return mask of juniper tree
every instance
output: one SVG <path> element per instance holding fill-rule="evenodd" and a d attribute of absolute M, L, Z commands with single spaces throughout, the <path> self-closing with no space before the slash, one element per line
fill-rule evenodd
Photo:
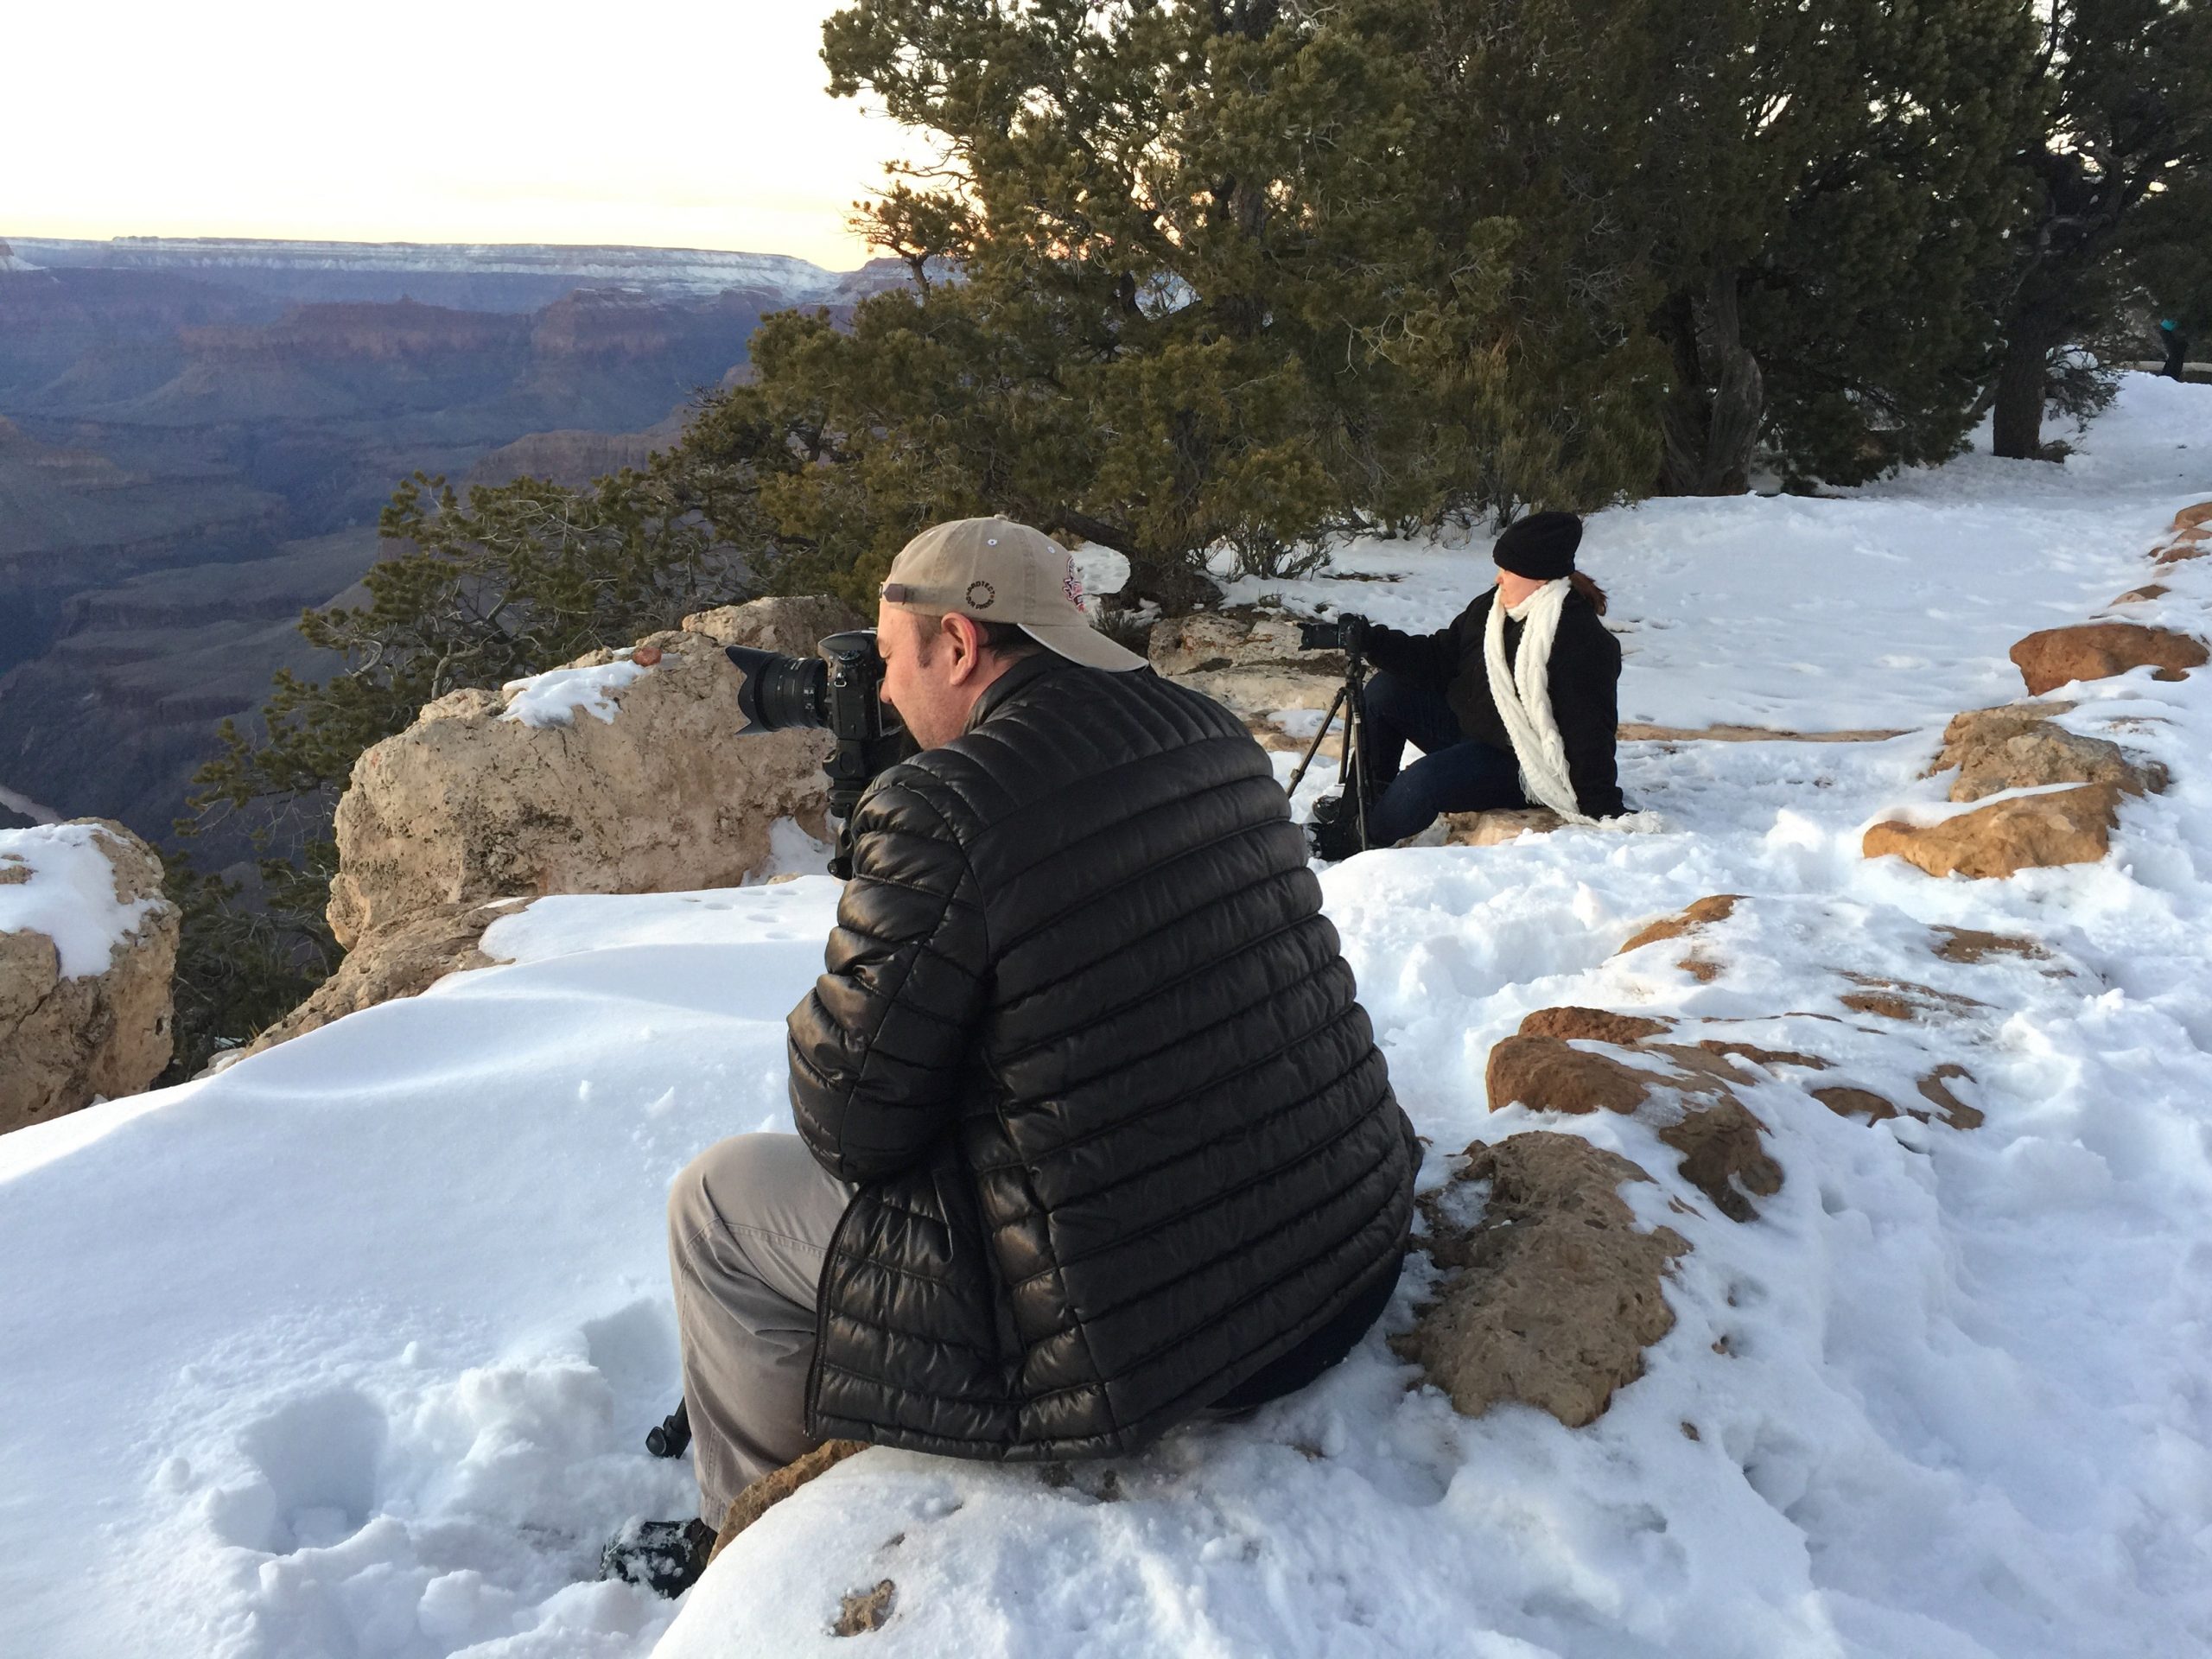
<path fill-rule="evenodd" d="M 1666 293 L 1653 319 L 1674 363 L 1662 487 L 1671 493 L 1738 490 L 1762 440 L 1791 472 L 1853 481 L 1890 465 L 1949 454 L 1971 422 L 1993 340 L 1985 298 L 2020 209 L 2005 179 L 2005 160 L 2016 137 L 2031 39 L 2022 0 L 1950 0 L 1936 8 L 1906 0 L 1654 0 L 1642 22 L 1656 73 L 1643 94 L 1643 157 L 1623 206 L 1645 226 Z"/>
<path fill-rule="evenodd" d="M 2212 255 L 2212 225 L 2202 213 L 2212 160 L 2212 10 L 2197 0 L 2060 0 L 2042 5 L 2042 40 L 2031 72 L 2036 121 L 2015 156 L 2014 172 L 2031 194 L 2033 217 L 2018 242 L 1999 306 L 2004 347 L 1992 408 L 1995 453 L 2016 459 L 2038 457 L 2046 396 L 2061 353 L 2107 320 L 2132 284 L 2149 283 L 2164 305 L 2186 309 L 2203 304 L 2202 271 Z"/>
<path fill-rule="evenodd" d="M 1380 0 L 1322 7 L 1253 0 L 1176 7 L 1144 1 L 864 0 L 825 26 L 833 91 L 868 90 L 937 146 L 938 166 L 905 170 L 865 213 L 871 240 L 926 273 L 934 260 L 958 264 L 960 280 L 865 304 L 848 336 L 761 337 L 760 396 L 821 397 L 848 466 L 791 475 L 770 493 L 822 534 L 839 515 L 868 517 L 874 560 L 928 516 L 983 505 L 1113 542 L 1135 559 L 1139 587 L 1176 606 L 1200 590 L 1186 572 L 1209 545 L 1227 544 L 1249 568 L 1274 569 L 1289 545 L 1339 529 L 1420 523 L 1455 507 L 1511 512 L 1528 500 L 1589 506 L 1616 496 L 1649 471 L 1625 410 L 1657 385 L 1649 364 L 1592 369 L 1633 330 L 1591 296 L 1622 291 L 1580 245 L 1561 257 L 1548 226 L 1515 217 L 1557 204 L 1556 180 L 1506 181 L 1514 149 L 1546 142 L 1541 116 L 1509 126 L 1452 97 L 1446 9 Z"/>
<path fill-rule="evenodd" d="M 647 469 L 623 473 L 581 492 L 530 478 L 461 496 L 421 474 L 402 484 L 380 518 L 380 532 L 395 551 L 364 578 L 365 600 L 303 613 L 299 632 L 337 662 L 323 679 L 281 670 L 257 722 L 220 726 L 222 753 L 197 772 L 171 889 L 184 912 L 176 1077 L 187 1076 L 221 1044 L 245 1039 L 295 1003 L 331 969 L 340 954 L 321 915 L 337 857 L 330 825 L 337 802 L 361 753 L 411 722 L 423 705 L 458 688 L 490 687 L 676 622 L 684 613 L 738 596 L 747 582 L 741 543 L 772 560 L 777 550 L 760 518 L 754 470 L 719 467 L 707 458 L 658 456 Z M 193 868 L 189 842 L 218 826 L 251 851 L 252 883 Z"/>

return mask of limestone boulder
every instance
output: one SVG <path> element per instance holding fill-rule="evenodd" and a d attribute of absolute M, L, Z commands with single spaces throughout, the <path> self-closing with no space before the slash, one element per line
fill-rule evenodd
<path fill-rule="evenodd" d="M 1682 912 L 1649 925 L 1625 941 L 1615 954 L 1623 955 L 1651 944 L 1687 937 L 1731 918 L 1742 896 L 1734 894 L 1713 894 L 1698 899 Z"/>
<path fill-rule="evenodd" d="M 2019 936 L 1999 934 L 1982 930 L 1940 925 L 1932 930 L 1936 938 L 1931 949 L 1936 956 L 1945 961 L 1965 965 L 1980 965 L 1993 959 L 2011 958 L 2029 962 L 2049 961 L 2050 952 L 2037 941 Z"/>
<path fill-rule="evenodd" d="M 1555 1037 L 1516 1034 L 1493 1046 L 1485 1065 L 1485 1090 L 1492 1111 L 1519 1103 L 1534 1109 L 1579 1115 L 1600 1110 L 1631 1115 L 1649 1096 L 1648 1076 L 1608 1056 L 1573 1046 L 1569 1042 Z"/>
<path fill-rule="evenodd" d="M 1949 1084 L 1959 1080 L 1973 1081 L 1972 1074 L 1957 1063 L 1945 1062 L 1917 1081 L 1916 1090 L 1944 1122 L 1951 1128 L 1967 1131 L 1980 1127 L 1986 1121 L 1984 1112 L 1960 1100 Z M 1910 1115 L 1926 1121 L 1929 1115 L 1914 1109 Z"/>
<path fill-rule="evenodd" d="M 1755 1220 L 1758 1212 L 1750 1198 L 1771 1196 L 1780 1192 L 1783 1179 L 1780 1165 L 1765 1150 L 1763 1125 L 1732 1094 L 1713 1101 L 1658 1128 L 1658 1140 L 1682 1155 L 1677 1171 L 1733 1222 Z"/>
<path fill-rule="evenodd" d="M 819 1445 L 789 1465 L 762 1476 L 745 1487 L 731 1502 L 720 1527 L 709 1558 L 709 1561 L 773 1506 L 842 1462 L 868 1448 L 864 1441 L 834 1439 Z"/>
<path fill-rule="evenodd" d="M 1472 1224 L 1455 1224 L 1451 1204 L 1428 1203 L 1430 1254 L 1450 1274 L 1437 1300 L 1422 1309 L 1413 1329 L 1393 1342 L 1465 1414 L 1478 1415 L 1500 1402 L 1518 1401 L 1546 1411 L 1570 1427 L 1587 1425 L 1605 1411 L 1616 1391 L 1643 1375 L 1644 1349 L 1663 1338 L 1675 1324 L 1663 1289 L 1672 1262 L 1690 1247 L 1672 1228 L 1643 1230 L 1618 1192 L 1623 1185 L 1650 1179 L 1632 1162 L 1573 1135 L 1534 1131 L 1469 1147 L 1459 1182 L 1489 1187 Z"/>
<path fill-rule="evenodd" d="M 776 598 L 719 607 L 684 617 L 678 626 L 683 632 L 699 634 L 721 645 L 772 651 L 788 656 L 810 658 L 818 654 L 819 641 L 830 634 L 874 626 L 842 601 L 825 594 Z"/>
<path fill-rule="evenodd" d="M 1758 1215 L 1751 1199 L 1780 1192 L 1784 1173 L 1764 1148 L 1763 1124 L 1736 1097 L 1734 1087 L 1748 1080 L 1721 1055 L 1700 1046 L 1642 1042 L 1611 1043 L 1661 1062 L 1660 1067 L 1637 1066 L 1614 1054 L 1557 1037 L 1527 1033 L 1495 1045 L 1486 1064 L 1485 1085 L 1490 1109 L 1495 1112 L 1517 1102 L 1536 1109 L 1580 1115 L 1601 1109 L 1649 1121 L 1662 1141 L 1683 1154 L 1677 1172 L 1731 1219 L 1744 1223 Z M 1530 1016 L 1556 1028 L 1583 1027 L 1593 1010 L 1560 1008 Z"/>
<path fill-rule="evenodd" d="M 2010 653 L 2031 695 L 2037 696 L 2067 683 L 2112 677 L 2146 664 L 2155 669 L 2155 678 L 2175 681 L 2209 659 L 2203 642 L 2176 631 L 2124 622 L 2094 622 L 2037 632 L 2016 643 Z"/>
<path fill-rule="evenodd" d="M 1155 671 L 1206 695 L 1246 720 L 1266 741 L 1271 735 L 1281 747 L 1304 741 L 1269 723 L 1268 716 L 1291 710 L 1319 710 L 1329 708 L 1346 670 L 1341 652 L 1300 651 L 1297 623 L 1291 619 L 1242 612 L 1207 612 L 1163 620 L 1154 626 L 1147 652 Z"/>
<path fill-rule="evenodd" d="M 2071 705 L 2031 702 L 1961 713 L 1948 724 L 1936 771 L 1958 770 L 1949 792 L 1953 802 L 1971 802 L 2010 790 L 2060 784 L 2111 784 L 2130 796 L 2163 791 L 2169 781 L 2164 768 L 2154 763 L 2136 763 L 2116 742 L 2067 731 L 2050 718 Z"/>
<path fill-rule="evenodd" d="M 339 861 L 328 913 L 334 932 L 346 947 L 410 917 L 501 898 L 559 893 L 645 893 L 736 885 L 769 862 L 771 826 L 787 817 L 817 837 L 825 835 L 824 734 L 748 732 L 736 702 L 743 677 L 721 649 L 731 643 L 808 655 L 821 635 L 860 621 L 834 601 L 769 600 L 702 613 L 623 654 L 601 651 L 504 691 L 460 691 L 425 708 L 414 725 L 364 753 L 335 813 Z"/>
<path fill-rule="evenodd" d="M 1518 1035 L 1548 1037 L 1565 1041 L 1590 1040 L 1618 1045 L 1633 1045 L 1648 1038 L 1665 1034 L 1672 1028 L 1669 1020 L 1577 1006 L 1564 1006 L 1533 1011 L 1522 1019 Z"/>
<path fill-rule="evenodd" d="M 1563 820 L 1548 809 L 1525 807 L 1444 815 L 1444 845 L 1482 848 L 1503 844 L 1527 835 L 1548 833 L 1561 827 Z"/>
<path fill-rule="evenodd" d="M 1961 874 L 1976 879 L 2002 879 L 2024 868 L 2098 861 L 2107 855 L 2123 792 L 2117 785 L 2104 783 L 2001 800 L 1929 824 L 1888 820 L 1868 828 L 1862 840 L 1862 855 L 1870 859 L 1895 855 L 1932 875 Z"/>
<path fill-rule="evenodd" d="M 179 912 L 162 894 L 162 865 L 152 849 L 122 825 L 101 819 L 0 831 L 0 1133 L 146 1089 L 169 1062 L 173 1039 L 173 983 L 179 936 Z"/>
<path fill-rule="evenodd" d="M 226 1070 L 229 1065 L 366 1007 L 418 995 L 449 974 L 493 965 L 498 960 L 479 949 L 482 934 L 493 921 L 525 907 L 513 899 L 436 906 L 398 919 L 357 938 L 333 975 L 316 988 L 308 999 L 245 1046 L 218 1055 L 210 1071 Z"/>

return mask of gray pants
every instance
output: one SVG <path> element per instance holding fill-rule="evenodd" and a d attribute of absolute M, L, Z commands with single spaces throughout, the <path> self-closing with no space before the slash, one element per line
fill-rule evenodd
<path fill-rule="evenodd" d="M 753 1480 L 801 1456 L 815 1444 L 803 1432 L 804 1388 L 817 1331 L 817 1294 L 824 1254 L 855 1189 L 824 1172 L 796 1135 L 751 1134 L 724 1139 L 698 1156 L 675 1180 L 669 1205 L 670 1249 L 683 1377 L 702 1519 L 719 1529 L 732 1498 Z"/>

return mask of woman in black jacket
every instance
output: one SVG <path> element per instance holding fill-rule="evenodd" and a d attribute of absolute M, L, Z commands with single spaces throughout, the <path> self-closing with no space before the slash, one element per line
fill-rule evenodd
<path fill-rule="evenodd" d="M 1602 623 L 1604 592 L 1573 565 L 1583 526 L 1573 513 L 1541 512 L 1515 523 L 1498 538 L 1493 555 L 1501 575 L 1448 626 L 1431 635 L 1414 635 L 1362 620 L 1365 653 L 1376 670 L 1364 691 L 1370 794 L 1367 844 L 1389 846 L 1423 830 L 1440 813 L 1545 805 L 1573 822 L 1607 818 L 1629 810 L 1618 785 L 1615 746 L 1621 648 Z M 1326 860 L 1357 850 L 1353 824 L 1341 818 L 1315 825 L 1315 850 Z M 1407 742 L 1421 749 L 1423 758 L 1399 770 Z"/>

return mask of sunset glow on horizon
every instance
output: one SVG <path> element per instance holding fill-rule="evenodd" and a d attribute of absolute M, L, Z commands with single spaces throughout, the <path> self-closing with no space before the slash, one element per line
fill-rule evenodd
<path fill-rule="evenodd" d="M 153 236 L 317 240 L 639 245 L 794 254 L 836 270 L 858 266 L 868 251 L 848 225 L 853 203 L 880 185 L 883 161 L 907 148 L 907 135 L 879 112 L 829 96 L 818 47 L 831 0 L 779 5 L 769 0 L 636 0 L 623 8 L 410 0 L 322 13 L 265 0 L 218 0 L 195 10 L 123 0 L 11 17 L 11 57 L 18 68 L 0 114 L 0 141 L 17 161 L 0 193 L 0 238 Z"/>

